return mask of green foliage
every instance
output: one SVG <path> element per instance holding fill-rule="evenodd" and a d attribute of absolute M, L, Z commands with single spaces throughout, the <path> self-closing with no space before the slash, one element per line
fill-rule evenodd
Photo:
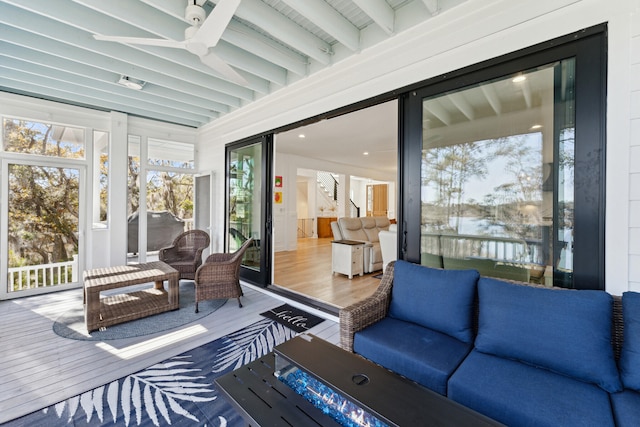
<path fill-rule="evenodd" d="M 9 251 L 12 255 L 9 259 L 9 267 L 32 265 L 70 260 L 78 250 L 79 180 L 78 170 L 70 168 L 13 164 L 9 164 L 8 199 L 8 233 Z M 52 140 L 53 126 L 15 120 L 4 120 L 5 132 L 4 146 L 11 151 L 65 157 L 78 157 L 85 155 L 75 146 Z"/>

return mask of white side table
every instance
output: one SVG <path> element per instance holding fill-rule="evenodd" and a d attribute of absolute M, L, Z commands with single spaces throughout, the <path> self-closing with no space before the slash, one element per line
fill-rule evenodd
<path fill-rule="evenodd" d="M 364 243 L 351 240 L 334 240 L 332 243 L 332 273 L 339 273 L 347 275 L 350 280 L 355 275 L 363 276 L 363 259 Z"/>

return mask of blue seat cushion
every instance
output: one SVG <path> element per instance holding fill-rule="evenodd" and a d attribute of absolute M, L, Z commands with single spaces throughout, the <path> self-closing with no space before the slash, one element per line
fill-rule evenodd
<path fill-rule="evenodd" d="M 394 276 L 389 313 L 390 317 L 414 323 L 444 333 L 464 342 L 472 342 L 474 334 L 472 320 L 476 295 L 476 289 L 479 273 L 474 270 L 445 270 L 430 268 L 400 260 L 395 262 Z"/>
<path fill-rule="evenodd" d="M 445 334 L 411 323 L 387 317 L 373 325 L 355 334 L 354 341 L 354 352 L 363 356 L 368 359 L 443 395 L 446 395 L 447 380 L 471 349 L 471 344 L 462 342 Z"/>
<path fill-rule="evenodd" d="M 611 400 L 617 427 L 637 427 L 640 423 L 640 393 L 632 390 L 626 390 L 622 392 L 611 394 Z"/>
<path fill-rule="evenodd" d="M 451 377 L 448 386 L 448 397 L 464 405 L 511 427 L 522 426 L 548 427 L 566 426 L 597 427 L 614 426 L 614 421 L 608 393 L 597 386 L 516 361 L 486 354 L 473 350 Z"/>
<path fill-rule="evenodd" d="M 622 296 L 623 317 L 624 325 L 624 335 L 623 344 L 620 357 L 620 372 L 622 381 L 625 387 L 633 390 L 640 391 L 640 293 L 634 292 L 625 292 Z"/>
<path fill-rule="evenodd" d="M 586 290 L 557 290 L 520 285 L 489 278 L 481 278 L 478 285 L 479 305 L 479 321 L 478 334 L 475 341 L 475 348 L 482 352 L 520 361 L 598 385 L 608 392 L 620 391 L 622 387 L 616 364 L 611 338 L 613 307 L 613 298 L 607 292 Z"/>

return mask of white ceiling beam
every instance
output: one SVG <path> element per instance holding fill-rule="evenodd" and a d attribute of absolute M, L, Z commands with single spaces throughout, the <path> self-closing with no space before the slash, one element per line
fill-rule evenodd
<path fill-rule="evenodd" d="M 74 25 L 87 31 L 98 31 L 102 34 L 109 35 L 132 34 L 131 24 L 143 30 L 163 38 L 178 40 L 184 40 L 184 29 L 188 26 L 185 22 L 184 15 L 185 0 L 184 4 L 172 1 L 180 6 L 181 11 L 177 20 L 173 14 L 166 17 L 171 21 L 153 19 L 140 22 L 135 23 L 128 17 L 129 13 L 127 9 L 114 7 L 110 2 L 92 2 L 87 3 L 83 0 L 80 4 L 100 13 L 104 13 L 113 19 L 99 19 L 83 20 L 84 26 Z M 229 45 L 222 48 L 220 44 L 213 48 L 217 56 L 234 67 L 252 74 L 262 79 L 256 79 L 244 73 L 239 73 L 250 83 L 246 87 L 262 94 L 270 94 L 270 85 L 264 79 L 282 85 L 286 84 L 286 71 L 275 65 L 239 50 L 234 52 Z M 199 61 L 187 60 L 177 58 L 185 58 L 184 50 L 167 48 L 157 49 L 146 49 L 148 46 L 131 44 L 130 47 L 151 53 L 157 56 L 217 77 L 225 78 Z M 170 31 L 177 28 L 180 35 L 175 39 Z M 133 36 L 147 37 L 144 33 L 140 33 Z M 90 30 L 86 25 L 91 25 Z"/>
<path fill-rule="evenodd" d="M 8 42 L 34 50 L 83 64 L 85 64 L 115 73 L 127 75 L 136 78 L 161 86 L 173 88 L 191 96 L 214 100 L 233 107 L 240 107 L 240 98 L 233 97 L 190 82 L 184 78 L 180 79 L 173 78 L 150 69 L 146 69 L 128 62 L 93 54 L 80 48 L 62 44 L 50 39 L 21 30 L 13 29 L 3 34 L 3 39 Z M 0 22 L 2 19 L 2 14 L 0 14 Z"/>
<path fill-rule="evenodd" d="M 306 76 L 308 72 L 308 61 L 305 57 L 291 50 L 287 49 L 282 45 L 237 21 L 232 20 L 224 33 L 222 37 L 223 40 L 277 65 L 300 76 Z"/>
<path fill-rule="evenodd" d="M 356 52 L 360 50 L 360 32 L 354 25 L 327 3 L 323 0 L 281 0 L 285 3 L 336 39 L 350 50 Z"/>
<path fill-rule="evenodd" d="M 184 30 L 187 26 L 184 20 L 184 10 L 186 6 L 186 2 L 177 2 L 183 5 L 183 10 L 180 26 L 174 17 L 164 14 L 155 13 L 154 8 L 139 1 L 123 0 L 71 0 L 82 6 L 88 8 L 135 27 L 143 29 L 156 36 L 167 38 L 174 40 L 184 40 Z M 71 15 L 69 24 L 73 25 L 77 25 L 77 20 Z M 109 35 L 136 36 L 135 34 L 117 34 L 109 33 Z M 69 12 L 68 0 L 66 0 L 67 6 L 63 8 L 65 13 Z M 162 31 L 155 30 L 153 28 L 162 29 Z M 30 8 L 34 5 L 26 5 Z M 95 22 L 89 23 L 93 26 Z M 153 15 L 153 19 L 148 18 Z"/>
<path fill-rule="evenodd" d="M 79 48 L 104 57 L 110 61 L 124 62 L 135 67 L 135 73 L 130 76 L 143 80 L 150 81 L 148 76 L 161 74 L 170 77 L 209 89 L 213 93 L 225 93 L 234 97 L 249 100 L 254 100 L 253 91 L 221 79 L 172 64 L 171 62 L 118 43 L 113 43 L 95 40 L 83 30 L 79 30 L 56 21 L 39 16 L 30 15 L 25 11 L 0 3 L 0 21 L 11 27 L 15 27 L 17 31 L 24 31 L 40 35 L 54 42 L 62 42 L 62 50 L 58 46 L 59 56 L 65 56 L 65 46 Z M 195 55 L 191 55 L 194 61 L 200 61 Z M 47 4 L 58 0 L 47 0 Z M 10 13 L 3 13 L 6 9 L 10 9 Z"/>
<path fill-rule="evenodd" d="M 496 114 L 497 115 L 501 115 L 502 111 L 502 104 L 496 91 L 494 87 L 489 84 L 484 85 L 479 86 L 485 97 L 489 103 Z"/>
<path fill-rule="evenodd" d="M 364 12 L 388 35 L 394 34 L 395 28 L 395 13 L 394 11 L 385 0 L 353 0 L 354 3 Z"/>
<path fill-rule="evenodd" d="M 179 19 L 184 20 L 185 10 L 187 4 L 186 0 L 184 1 L 168 0 L 139 0 L 142 2 L 175 18 Z"/>
<path fill-rule="evenodd" d="M 218 116 L 219 112 L 226 113 L 230 111 L 229 107 L 222 104 L 209 102 L 203 105 L 193 102 L 194 98 L 172 91 L 170 96 L 154 89 L 160 88 L 152 84 L 147 85 L 140 91 L 133 91 L 116 83 L 119 78 L 119 75 L 81 64 L 70 65 L 71 63 L 46 54 L 45 65 L 38 64 L 36 56 L 45 54 L 24 48 L 18 49 L 15 45 L 4 43 L 0 47 L 0 53 L 3 57 L 2 65 L 14 69 L 18 69 L 24 72 L 36 72 L 44 77 L 48 74 L 61 81 L 85 85 L 88 94 L 93 90 L 111 91 L 129 98 L 139 98 L 158 105 L 171 107 L 194 114 L 206 116 Z"/>
<path fill-rule="evenodd" d="M 463 113 L 468 120 L 474 120 L 475 116 L 474 112 L 473 107 L 467 100 L 460 92 L 450 93 L 452 94 L 447 95 L 448 99 L 452 102 L 457 109 Z"/>
<path fill-rule="evenodd" d="M 171 17 L 167 16 L 171 25 L 162 20 L 160 26 L 155 19 L 144 21 L 145 25 L 142 29 L 144 33 L 133 30 L 129 24 L 125 23 L 128 18 L 127 9 L 119 10 L 110 6 L 110 2 L 92 2 L 86 5 L 82 1 L 81 6 L 92 6 L 88 9 L 72 5 L 65 5 L 66 0 L 49 0 L 45 5 L 39 5 L 40 13 L 49 18 L 55 19 L 60 22 L 65 22 L 70 14 L 77 17 L 70 25 L 85 31 L 109 35 L 125 35 L 145 37 L 147 32 L 158 35 L 162 38 L 171 38 L 170 28 L 178 28 L 181 35 L 176 40 L 184 40 L 184 30 L 187 26 L 182 20 L 178 21 Z M 245 88 L 235 85 L 209 67 L 205 66 L 194 56 L 187 56 L 182 49 L 147 49 L 145 45 L 125 45 L 152 54 L 158 57 L 222 79 L 229 88 L 235 86 L 244 92 L 244 96 L 240 93 L 226 92 L 250 101 L 254 96 L 245 90 L 251 89 L 264 94 L 269 93 L 270 89 L 269 83 L 242 74 L 250 84 Z M 220 57 L 231 65 L 258 76 L 282 85 L 286 78 L 286 72 L 265 61 L 259 61 L 255 58 L 241 52 L 233 53 L 228 49 L 224 49 Z M 146 14 L 150 14 L 154 10 L 147 6 Z M 225 91 L 222 86 L 215 89 Z M 7 0 L 15 3 L 17 0 Z"/>
<path fill-rule="evenodd" d="M 239 93 L 230 93 L 231 95 L 245 97 L 244 99 L 253 99 L 253 95 L 246 89 L 251 89 L 263 94 L 270 93 L 270 85 L 262 79 L 269 80 L 281 85 L 286 79 L 286 72 L 274 65 L 258 59 L 240 51 L 232 52 L 228 49 L 221 49 L 220 57 L 231 65 L 261 78 L 257 78 L 241 73 L 250 84 L 244 88 L 236 85 L 228 81 L 222 76 L 203 64 L 196 57 L 181 49 L 164 48 L 160 49 L 147 49 L 147 46 L 137 45 L 121 45 L 155 55 L 159 58 L 173 62 L 178 65 L 186 67 L 222 79 L 227 88 L 235 86 L 244 92 L 244 96 Z M 145 33 L 132 30 L 131 26 L 114 17 L 116 10 L 107 11 L 107 18 L 101 14 L 98 4 L 94 4 L 92 8 L 86 8 L 67 4 L 66 8 L 61 2 L 65 0 L 50 0 L 43 4 L 39 4 L 39 12 L 42 16 L 64 22 L 71 16 L 76 17 L 69 25 L 85 31 L 111 35 L 117 35 L 124 34 L 128 35 L 146 37 L 146 32 L 150 32 L 161 37 L 167 37 L 167 26 L 163 26 L 163 32 L 158 31 L 158 27 L 147 26 L 143 29 Z M 170 17 L 174 24 L 179 26 L 181 33 L 187 25 Z M 14 0 L 6 0 L 15 5 L 24 5 Z M 183 40 L 183 34 L 178 39 Z M 215 88 L 224 91 L 222 87 Z"/>
<path fill-rule="evenodd" d="M 0 75 L 0 86 L 10 87 L 22 93 L 40 97 L 44 96 L 51 99 L 64 100 L 73 99 L 75 103 L 82 105 L 105 110 L 106 111 L 122 111 L 122 104 L 108 101 L 102 101 L 98 102 L 95 98 L 90 97 L 85 94 L 78 94 L 48 87 L 43 85 L 38 82 L 28 83 L 6 79 Z M 168 122 L 180 124 L 193 127 L 198 127 L 202 125 L 200 122 L 193 120 L 182 122 L 178 122 L 174 116 L 168 116 L 164 114 L 156 114 L 151 118 Z M 150 117 L 149 112 L 135 108 L 131 108 L 127 113 L 138 115 L 142 117 Z"/>
<path fill-rule="evenodd" d="M 42 72 L 42 68 L 32 66 L 28 68 L 22 67 L 13 60 L 6 59 L 0 66 L 2 70 L 2 75 L 6 78 L 31 84 L 36 83 L 41 85 L 45 84 L 52 89 L 60 90 L 85 96 L 90 96 L 96 100 L 112 102 L 132 108 L 178 117 L 182 120 L 192 120 L 205 123 L 217 115 L 212 113 L 207 114 L 203 111 L 197 114 L 177 108 L 168 103 L 160 104 L 133 96 L 133 90 L 122 87 L 111 87 L 112 85 L 98 83 L 86 77 L 82 78 L 77 76 L 73 81 L 69 81 L 66 73 Z"/>
<path fill-rule="evenodd" d="M 266 4 L 259 0 L 243 0 L 236 11 L 236 16 L 250 22 L 259 27 L 277 39 L 306 55 L 325 65 L 331 64 L 331 47 L 330 45 L 293 22 Z"/>
<path fill-rule="evenodd" d="M 425 111 L 429 112 L 437 118 L 447 126 L 451 126 L 452 120 L 450 113 L 436 100 L 431 100 L 433 101 L 425 102 L 423 107 Z"/>
<path fill-rule="evenodd" d="M 226 29 L 223 33 L 221 39 L 267 61 L 277 65 L 298 75 L 303 76 L 307 75 L 307 59 L 291 50 L 286 49 L 283 45 L 279 44 L 236 20 L 232 19 Z M 145 3 L 165 13 L 183 21 L 186 2 L 179 2 L 175 0 L 140 0 Z M 231 64 L 250 73 L 260 75 L 256 70 L 262 69 L 262 66 L 256 69 L 248 69 L 240 64 Z M 283 84 L 276 80 L 271 80 L 279 84 Z M 202 0 L 198 3 L 206 3 Z M 259 89 L 253 89 L 258 91 L 262 93 Z"/>
<path fill-rule="evenodd" d="M 422 1 L 427 8 L 429 12 L 432 16 L 438 14 L 440 11 L 439 1 L 437 0 L 422 0 Z"/>
<path fill-rule="evenodd" d="M 113 43 L 95 40 L 83 29 L 76 29 L 65 24 L 59 18 L 64 17 L 66 13 L 77 12 L 77 6 L 64 0 L 47 0 L 40 8 L 50 13 L 51 17 L 35 16 L 26 9 L 19 9 L 4 3 L 0 3 L 0 21 L 11 27 L 58 40 L 63 43 L 83 49 L 139 67 L 136 77 L 142 80 L 150 80 L 144 75 L 140 75 L 140 70 L 145 69 L 153 72 L 193 83 L 238 98 L 253 100 L 255 95 L 251 89 L 239 86 L 224 79 L 214 77 L 213 70 L 210 70 L 211 74 L 205 74 L 188 69 L 178 63 L 173 64 L 167 60 L 119 43 Z M 92 19 L 105 23 L 104 17 L 94 15 Z M 189 55 L 189 60 L 201 62 L 195 55 Z M 90 25 L 90 22 L 82 25 Z M 171 56 L 176 53 L 170 52 Z"/>

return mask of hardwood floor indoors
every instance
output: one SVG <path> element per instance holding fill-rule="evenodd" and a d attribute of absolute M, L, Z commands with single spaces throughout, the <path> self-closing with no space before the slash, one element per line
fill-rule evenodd
<path fill-rule="evenodd" d="M 381 271 L 365 274 L 361 277 L 355 275 L 351 280 L 345 275 L 337 273 L 332 274 L 331 245 L 332 238 L 300 238 L 297 242 L 297 250 L 276 252 L 274 263 L 274 282 L 275 286 L 310 298 L 338 308 L 342 308 L 370 296 L 378 287 L 380 280 L 374 276 L 383 272 Z"/>

